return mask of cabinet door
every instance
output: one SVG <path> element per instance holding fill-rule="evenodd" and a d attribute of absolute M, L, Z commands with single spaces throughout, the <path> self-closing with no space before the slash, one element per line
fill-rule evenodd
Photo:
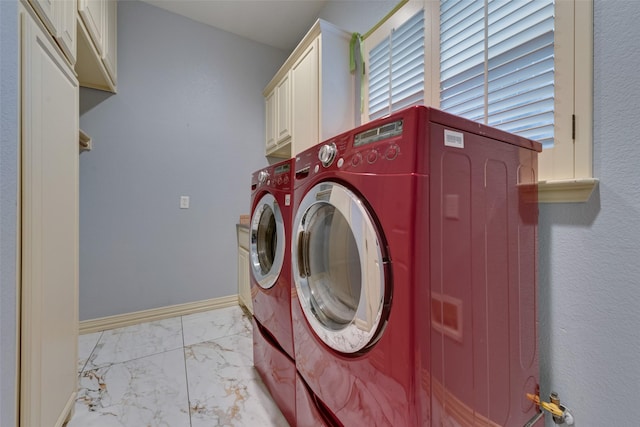
<path fill-rule="evenodd" d="M 101 59 L 104 55 L 105 38 L 105 28 L 106 0 L 79 0 L 78 7 L 78 11 L 95 45 L 97 51 Z"/>
<path fill-rule="evenodd" d="M 266 137 L 266 149 L 267 153 L 276 146 L 276 92 L 275 90 L 269 93 L 265 99 Z"/>
<path fill-rule="evenodd" d="M 293 66 L 291 71 L 292 109 L 292 155 L 295 155 L 319 142 L 319 58 L 318 54 L 319 40 L 315 39 Z"/>
<path fill-rule="evenodd" d="M 276 87 L 276 101 L 277 109 L 276 120 L 277 144 L 286 140 L 291 136 L 291 110 L 290 87 L 290 81 L 288 73 Z"/>
<path fill-rule="evenodd" d="M 50 33 L 55 36 L 57 32 L 57 28 L 56 7 L 58 6 L 56 0 L 29 0 L 29 2 L 33 7 L 36 12 Z"/>
<path fill-rule="evenodd" d="M 74 65 L 76 61 L 77 41 L 77 26 L 76 22 L 77 10 L 77 4 L 76 0 L 58 0 L 56 3 L 58 29 L 56 36 L 62 50 L 69 60 L 70 64 Z"/>
<path fill-rule="evenodd" d="M 106 14 L 105 37 L 105 47 L 103 61 L 107 71 L 112 80 L 114 85 L 117 85 L 117 4 L 117 0 L 106 0 Z"/>
<path fill-rule="evenodd" d="M 71 65 L 75 64 L 76 58 L 76 23 L 77 5 L 76 0 L 29 0 L 35 11 L 44 24 L 48 32 L 56 39 L 68 60 Z"/>
<path fill-rule="evenodd" d="M 74 73 L 49 36 L 25 8 L 20 7 L 20 18 L 22 47 L 21 84 L 21 231 L 21 426 L 61 426 L 73 408 L 77 387 L 78 277 L 78 83 Z"/>

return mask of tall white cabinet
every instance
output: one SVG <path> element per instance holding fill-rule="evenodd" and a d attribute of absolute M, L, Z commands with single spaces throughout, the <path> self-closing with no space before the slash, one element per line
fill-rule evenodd
<path fill-rule="evenodd" d="M 21 288 L 21 332 L 20 425 L 32 427 L 61 427 L 72 412 L 77 390 L 78 274 L 78 113 L 79 85 L 74 71 L 54 39 L 30 8 L 21 4 L 19 8 L 21 39 Z"/>

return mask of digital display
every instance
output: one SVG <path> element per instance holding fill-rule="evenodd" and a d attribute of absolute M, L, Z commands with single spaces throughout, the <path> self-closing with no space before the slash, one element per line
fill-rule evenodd
<path fill-rule="evenodd" d="M 275 175 L 278 175 L 284 173 L 288 173 L 290 170 L 290 165 L 288 162 L 287 164 L 281 165 L 275 168 Z"/>
<path fill-rule="evenodd" d="M 376 128 L 370 129 L 355 135 L 354 142 L 354 146 L 356 147 L 376 142 L 382 140 L 401 135 L 403 130 L 403 120 L 399 120 L 394 122 L 383 125 Z"/>

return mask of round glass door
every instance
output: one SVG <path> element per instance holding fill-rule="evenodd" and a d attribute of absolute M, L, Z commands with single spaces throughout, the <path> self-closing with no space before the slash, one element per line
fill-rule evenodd
<path fill-rule="evenodd" d="M 269 289 L 276 283 L 283 264 L 285 248 L 285 234 L 283 217 L 277 202 L 272 194 L 266 194 L 260 200 L 253 213 L 251 221 L 250 250 L 250 261 L 252 273 L 258 285 L 265 289 Z"/>
<path fill-rule="evenodd" d="M 310 325 L 319 338 L 332 348 L 343 353 L 356 353 L 375 343 L 381 332 L 387 290 L 385 280 L 385 269 L 380 240 L 372 218 L 360 198 L 341 184 L 326 181 L 313 187 L 302 200 L 293 223 L 292 262 L 293 275 L 300 304 Z"/>

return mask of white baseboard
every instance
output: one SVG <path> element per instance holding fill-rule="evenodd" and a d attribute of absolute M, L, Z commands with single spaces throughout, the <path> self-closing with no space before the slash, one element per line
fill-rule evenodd
<path fill-rule="evenodd" d="M 71 419 L 74 414 L 75 408 L 75 403 L 77 396 L 77 392 L 72 393 L 61 414 L 59 418 L 56 422 L 55 427 L 64 427 Z"/>
<path fill-rule="evenodd" d="M 158 320 L 178 316 L 238 305 L 238 295 L 231 295 L 229 296 L 216 298 L 188 303 L 169 306 L 123 314 L 82 321 L 79 324 L 79 334 L 85 334 L 134 325 L 140 323 Z"/>

